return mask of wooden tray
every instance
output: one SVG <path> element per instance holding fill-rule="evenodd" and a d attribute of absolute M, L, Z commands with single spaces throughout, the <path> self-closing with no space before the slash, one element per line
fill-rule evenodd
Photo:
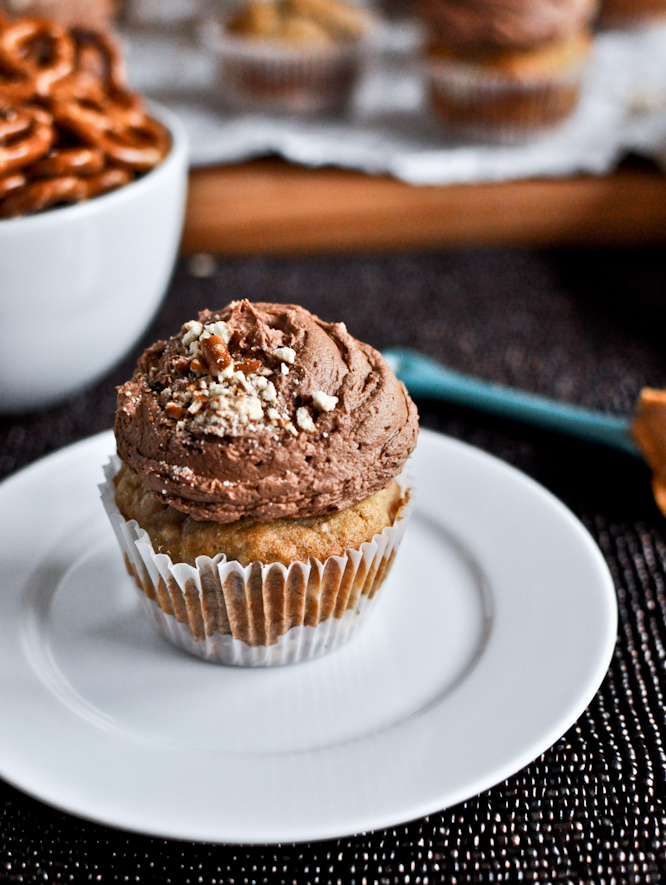
<path fill-rule="evenodd" d="M 604 177 L 583 176 L 561 180 L 531 180 L 494 184 L 414 187 L 385 176 L 377 177 L 331 168 L 314 170 L 293 166 L 278 159 L 264 159 L 233 166 L 192 171 L 183 243 L 183 253 L 210 252 L 228 255 L 243 254 L 332 252 L 431 249 L 453 245 L 632 245 L 666 243 L 666 177 L 650 164 L 633 161 L 623 165 L 617 173 Z"/>

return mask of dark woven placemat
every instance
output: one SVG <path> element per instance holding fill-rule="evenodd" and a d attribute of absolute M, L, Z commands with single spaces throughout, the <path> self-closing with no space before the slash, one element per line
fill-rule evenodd
<path fill-rule="evenodd" d="M 397 828 L 327 843 L 249 848 L 181 843 L 125 834 L 82 821 L 43 805 L 0 782 L 0 880 L 21 882 L 266 883 L 389 885 L 393 883 L 484 882 L 656 883 L 666 878 L 666 702 L 666 524 L 651 500 L 648 469 L 629 456 L 437 403 L 419 402 L 423 424 L 476 444 L 525 470 L 563 499 L 583 521 L 600 545 L 616 582 L 620 608 L 619 640 L 611 669 L 594 701 L 576 725 L 545 754 L 505 783 L 452 809 Z M 666 386 L 666 354 L 663 343 L 666 254 L 659 252 L 602 252 L 542 254 L 474 250 L 433 256 L 292 260 L 239 260 L 222 264 L 210 279 L 196 279 L 181 264 L 164 307 L 145 341 L 173 332 L 200 307 L 218 307 L 235 297 L 299 302 L 328 319 L 345 319 L 352 333 L 380 347 L 403 345 L 417 347 L 457 369 L 590 406 L 628 414 L 642 384 Z M 35 415 L 0 419 L 0 476 L 58 447 L 112 425 L 115 385 L 129 375 L 136 353 L 107 380 L 76 400 Z"/>

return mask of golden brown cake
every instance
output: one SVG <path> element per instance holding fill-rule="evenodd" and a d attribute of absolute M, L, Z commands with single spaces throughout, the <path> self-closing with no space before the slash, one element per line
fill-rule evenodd
<path fill-rule="evenodd" d="M 351 337 L 343 323 L 326 323 L 296 305 L 254 304 L 241 300 L 218 312 L 205 311 L 167 342 L 158 342 L 145 352 L 131 381 L 119 388 L 116 435 L 120 463 L 106 474 L 111 481 L 102 493 L 130 570 L 159 628 L 175 642 L 206 659 L 226 663 L 263 664 L 305 659 L 333 647 L 350 635 L 390 569 L 407 518 L 409 491 L 400 474 L 417 441 L 417 412 L 406 391 L 377 351 Z"/>
<path fill-rule="evenodd" d="M 400 509 L 406 503 L 404 494 L 397 482 L 352 506 L 331 514 L 295 519 L 278 519 L 265 522 L 243 519 L 228 523 L 198 521 L 161 501 L 146 487 L 139 476 L 123 463 L 116 479 L 115 501 L 123 517 L 128 520 L 134 519 L 147 531 L 155 551 L 166 554 L 175 562 L 183 562 L 194 566 L 199 555 L 213 557 L 223 550 L 228 560 L 235 560 L 246 566 L 256 561 L 263 563 L 279 562 L 287 566 L 296 561 L 305 561 L 313 557 L 323 562 L 331 556 L 343 556 L 348 549 L 357 548 L 393 524 Z"/>

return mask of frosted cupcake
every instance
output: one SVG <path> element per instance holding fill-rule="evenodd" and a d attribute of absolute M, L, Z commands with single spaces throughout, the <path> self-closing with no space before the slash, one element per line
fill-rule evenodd
<path fill-rule="evenodd" d="M 484 141 L 510 144 L 532 138 L 550 130 L 571 115 L 578 104 L 584 71 L 589 58 L 592 42 L 588 34 L 578 33 L 549 44 L 530 49 L 461 49 L 434 43 L 427 56 L 430 96 L 433 107 L 448 125 L 462 135 Z"/>
<path fill-rule="evenodd" d="M 599 6 L 596 0 L 420 0 L 414 0 L 421 15 L 429 25 L 431 40 L 425 60 L 431 106 L 450 128 L 465 138 L 498 143 L 522 142 L 546 132 L 570 116 L 578 104 L 583 75 L 591 50 L 590 26 Z"/>
<path fill-rule="evenodd" d="M 300 307 L 239 301 L 216 313 L 206 311 L 166 342 L 159 342 L 145 352 L 132 379 L 119 389 L 116 435 L 119 459 L 108 468 L 103 497 L 129 567 L 151 616 L 170 640 L 208 661 L 245 665 L 263 665 L 305 660 L 337 646 L 351 635 L 368 611 L 390 568 L 407 520 L 409 492 L 401 473 L 416 443 L 418 424 L 416 408 L 379 353 L 351 337 L 343 324 L 327 324 Z"/>
<path fill-rule="evenodd" d="M 342 0 L 250 0 L 225 20 L 210 20 L 203 29 L 204 41 L 218 56 L 221 88 L 226 101 L 239 109 L 298 115 L 342 112 L 349 103 L 360 71 L 362 44 L 370 25 L 370 18 L 366 12 Z"/>

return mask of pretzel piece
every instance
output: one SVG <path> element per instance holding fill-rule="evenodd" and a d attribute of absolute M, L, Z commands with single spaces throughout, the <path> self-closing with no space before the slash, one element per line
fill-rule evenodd
<path fill-rule="evenodd" d="M 27 182 L 26 176 L 20 172 L 14 172 L 0 177 L 0 200 L 13 191 L 25 186 Z"/>
<path fill-rule="evenodd" d="M 122 187 L 128 184 L 135 178 L 131 171 L 117 167 L 110 167 L 100 173 L 87 178 L 85 182 L 88 189 L 88 198 L 94 197 L 104 194 Z"/>
<path fill-rule="evenodd" d="M 158 165 L 168 154 L 170 147 L 170 137 L 168 131 L 157 121 L 146 115 L 140 124 L 133 124 L 118 130 L 113 128 L 99 137 L 97 144 L 107 155 L 111 160 L 121 165 L 125 165 L 138 172 L 146 172 Z"/>
<path fill-rule="evenodd" d="M 59 204 L 80 202 L 88 197 L 88 190 L 85 180 L 74 176 L 64 176 L 59 178 L 45 179 L 31 183 L 7 196 L 0 205 L 0 217 L 9 218 L 39 212 Z"/>
<path fill-rule="evenodd" d="M 89 99 L 80 99 L 73 95 L 68 98 L 60 97 L 50 104 L 56 122 L 75 134 L 85 144 L 102 150 L 111 161 L 139 172 L 149 171 L 161 162 L 168 153 L 170 146 L 170 135 L 163 125 L 136 108 L 127 108 L 107 98 L 96 102 Z"/>
<path fill-rule="evenodd" d="M 30 168 L 31 175 L 37 178 L 59 177 L 68 175 L 89 176 L 99 174 L 105 167 L 105 157 L 103 152 L 95 148 L 71 148 L 69 149 L 54 149 Z"/>
<path fill-rule="evenodd" d="M 0 175 L 19 169 L 32 163 L 41 158 L 50 148 L 53 143 L 55 135 L 52 119 L 50 115 L 39 108 L 33 107 L 27 107 L 16 113 L 27 115 L 30 127 L 19 132 L 16 137 L 8 137 L 0 141 Z"/>
<path fill-rule="evenodd" d="M 110 36 L 102 32 L 81 28 L 74 28 L 71 32 L 75 46 L 75 57 L 74 72 L 79 73 L 85 73 L 94 77 L 103 83 L 108 93 L 127 90 L 128 81 L 125 63 L 116 43 Z"/>
<path fill-rule="evenodd" d="M 29 130 L 32 124 L 32 118 L 26 111 L 10 106 L 0 106 L 0 143 L 14 137 L 21 135 Z"/>
<path fill-rule="evenodd" d="M 36 19 L 21 18 L 0 29 L 0 63 L 4 69 L 13 73 L 18 81 L 17 85 L 23 89 L 30 83 L 36 96 L 47 97 L 50 93 L 52 85 L 72 73 L 74 66 L 74 42 L 65 28 L 54 22 Z"/>

